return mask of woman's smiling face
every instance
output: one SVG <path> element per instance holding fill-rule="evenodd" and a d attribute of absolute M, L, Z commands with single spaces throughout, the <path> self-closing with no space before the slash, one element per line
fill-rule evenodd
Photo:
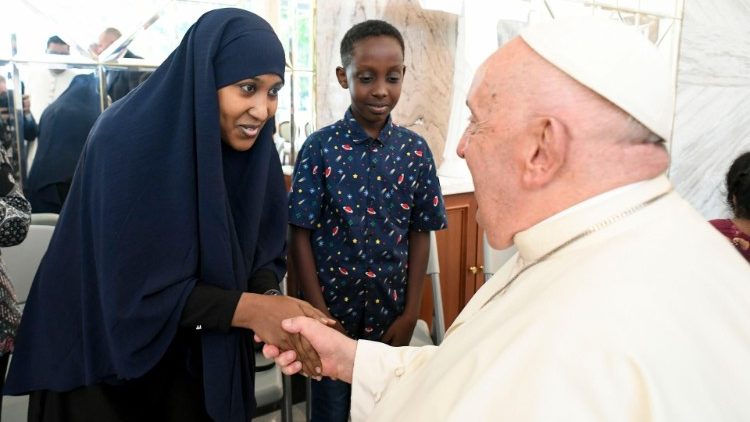
<path fill-rule="evenodd" d="M 248 79 L 242 80 L 217 90 L 219 107 L 221 135 L 222 141 L 237 151 L 246 151 L 253 147 L 264 124 L 275 114 L 278 104 L 278 93 L 283 85 L 282 79 L 278 75 L 272 74 L 264 74 Z"/>

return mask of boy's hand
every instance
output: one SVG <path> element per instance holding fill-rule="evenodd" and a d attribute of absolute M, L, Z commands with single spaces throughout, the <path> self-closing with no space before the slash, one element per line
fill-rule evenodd
<path fill-rule="evenodd" d="M 403 314 L 398 317 L 384 334 L 381 339 L 381 342 L 394 346 L 405 346 L 409 345 L 416 323 L 416 317 L 414 317 Z"/>

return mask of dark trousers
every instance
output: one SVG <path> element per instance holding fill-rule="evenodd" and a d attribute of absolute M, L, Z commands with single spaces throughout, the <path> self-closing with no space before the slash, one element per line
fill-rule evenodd
<path fill-rule="evenodd" d="M 347 422 L 350 414 L 351 385 L 345 382 L 332 380 L 329 378 L 325 377 L 320 381 L 311 380 L 311 387 L 312 400 L 311 407 L 311 422 Z"/>
<path fill-rule="evenodd" d="M 190 376 L 180 363 L 164 359 L 155 368 L 141 378 L 129 381 L 119 385 L 98 384 L 66 392 L 38 391 L 30 393 L 28 422 L 139 422 L 143 421 L 174 422 L 207 422 L 211 421 L 205 409 L 202 387 L 202 382 L 198 379 Z"/>

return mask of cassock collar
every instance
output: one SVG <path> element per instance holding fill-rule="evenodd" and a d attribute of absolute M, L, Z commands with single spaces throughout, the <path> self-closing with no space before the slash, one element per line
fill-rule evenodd
<path fill-rule="evenodd" d="M 596 224 L 611 217 L 616 216 L 631 208 L 671 189 L 671 182 L 663 175 L 650 180 L 634 183 L 597 195 L 558 213 L 525 230 L 518 233 L 514 236 L 514 243 L 525 265 L 535 261 L 548 252 Z"/>
<path fill-rule="evenodd" d="M 346 112 L 343 120 L 345 129 L 349 129 L 352 140 L 355 144 L 360 144 L 367 141 L 372 138 L 365 132 L 361 125 L 357 122 L 349 107 Z M 389 115 L 385 125 L 380 132 L 378 138 L 374 140 L 379 142 L 383 145 L 387 144 L 395 132 L 395 126 L 392 122 L 391 116 Z"/>

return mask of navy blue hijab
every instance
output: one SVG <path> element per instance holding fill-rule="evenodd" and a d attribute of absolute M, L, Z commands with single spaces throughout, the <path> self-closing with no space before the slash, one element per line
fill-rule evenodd
<path fill-rule="evenodd" d="M 65 199 L 57 185 L 70 185 L 84 144 L 93 125 L 101 112 L 97 80 L 93 74 L 76 76 L 65 91 L 45 109 L 40 118 L 37 150 L 30 173 L 24 187 L 24 192 L 31 204 L 34 212 L 39 213 L 45 212 L 59 213 Z"/>
<path fill-rule="evenodd" d="M 272 269 L 280 279 L 285 269 L 286 197 L 280 163 L 272 139 L 272 120 L 265 125 L 252 149 L 243 153 L 235 151 L 221 143 L 217 89 L 260 74 L 284 75 L 284 50 L 268 23 L 250 12 L 237 9 L 221 9 L 206 13 L 188 30 L 180 45 L 144 83 L 104 112 L 91 131 L 51 243 L 37 273 L 25 308 L 5 393 L 18 394 L 36 390 L 68 391 L 79 386 L 118 382 L 141 377 L 157 364 L 175 337 L 186 300 L 198 280 L 226 289 L 247 291 L 249 277 L 260 269 Z M 216 420 L 248 420 L 254 409 L 252 365 L 248 365 L 248 331 L 234 329 L 227 334 L 206 332 L 201 335 L 204 389 L 207 413 Z"/>

